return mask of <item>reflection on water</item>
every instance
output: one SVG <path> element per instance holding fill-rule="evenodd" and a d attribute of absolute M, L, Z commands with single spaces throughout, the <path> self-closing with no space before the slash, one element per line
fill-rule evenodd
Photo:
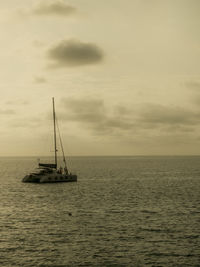
<path fill-rule="evenodd" d="M 36 159 L 30 158 L 0 158 L 1 205 L 0 210 L 1 215 L 0 226 L 1 232 L 0 241 L 0 249 L 1 253 L 0 266 L 118 266 L 198 266 L 199 262 L 200 240 L 200 157 L 77 157 L 72 159 L 74 168 L 78 175 L 78 183 L 38 184 L 27 184 L 21 183 L 22 177 L 36 166 Z"/>

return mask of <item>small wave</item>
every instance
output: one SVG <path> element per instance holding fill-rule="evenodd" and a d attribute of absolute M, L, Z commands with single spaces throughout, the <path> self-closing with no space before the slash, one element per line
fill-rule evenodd
<path fill-rule="evenodd" d="M 149 256 L 153 256 L 160 257 L 160 256 L 165 257 L 193 257 L 196 255 L 192 254 L 184 254 L 186 255 L 177 253 L 171 253 L 157 252 L 153 252 L 148 254 Z"/>
<path fill-rule="evenodd" d="M 172 243 L 171 242 L 161 239 L 157 239 L 159 240 L 149 240 L 148 243 L 166 243 L 164 244 L 168 243 Z"/>
<path fill-rule="evenodd" d="M 14 251 L 24 248 L 22 246 L 18 246 L 16 247 L 11 247 L 5 248 L 1 248 L 1 252 L 3 253 L 6 252 L 4 253 L 12 252 L 16 252 Z"/>
<path fill-rule="evenodd" d="M 194 214 L 200 214 L 200 211 L 192 211 L 189 213 L 193 215 Z"/>
<path fill-rule="evenodd" d="M 176 231 L 171 229 L 167 229 L 153 228 L 140 228 L 140 230 L 150 232 L 165 233 L 172 233 L 176 232 L 177 233 L 181 231 Z"/>
<path fill-rule="evenodd" d="M 142 231 L 155 232 L 162 232 L 166 230 L 161 229 L 157 229 L 153 228 L 155 229 L 151 228 L 141 228 Z"/>
<path fill-rule="evenodd" d="M 183 255 L 175 253 L 169 253 L 157 252 L 153 252 L 148 254 L 150 255 L 148 256 L 154 256 L 158 257 L 162 256 L 166 257 L 173 256 L 178 257 Z"/>
<path fill-rule="evenodd" d="M 37 266 L 40 267 L 53 267 L 51 266 L 56 267 L 66 267 L 66 264 L 52 264 L 54 265 L 50 264 L 41 264 Z M 33 266 L 35 267 L 34 264 Z"/>
<path fill-rule="evenodd" d="M 191 239 L 195 239 L 200 237 L 199 235 L 188 235 L 182 238 Z"/>
<path fill-rule="evenodd" d="M 34 248 L 27 248 L 23 250 L 26 252 L 36 252 L 36 249 Z"/>
<path fill-rule="evenodd" d="M 149 210 L 141 210 L 142 213 L 155 214 L 159 213 L 157 211 Z"/>

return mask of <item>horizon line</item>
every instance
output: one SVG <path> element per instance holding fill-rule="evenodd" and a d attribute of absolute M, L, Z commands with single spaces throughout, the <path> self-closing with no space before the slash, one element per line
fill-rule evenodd
<path fill-rule="evenodd" d="M 73 157 L 150 157 L 164 157 L 169 156 L 167 157 L 190 156 L 200 156 L 200 154 L 138 154 L 134 155 L 135 154 L 131 155 L 70 155 L 66 156 L 66 158 Z M 8 155 L 6 156 L 0 155 L 0 158 L 11 157 L 34 157 L 39 159 L 40 158 L 46 157 L 51 158 L 51 157 L 54 158 L 54 156 L 46 155 L 39 156 L 37 155 Z M 62 158 L 62 156 L 57 156 L 60 158 Z"/>

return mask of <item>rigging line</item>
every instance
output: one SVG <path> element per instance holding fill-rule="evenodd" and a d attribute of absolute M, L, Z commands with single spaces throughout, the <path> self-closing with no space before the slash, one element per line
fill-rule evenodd
<path fill-rule="evenodd" d="M 56 121 L 55 109 L 54 98 L 52 98 L 53 108 L 53 119 L 54 133 L 54 142 L 55 156 L 55 160 L 56 170 L 57 168 L 57 151 L 56 136 L 56 124 L 55 119 Z"/>
<path fill-rule="evenodd" d="M 59 139 L 60 143 L 63 156 L 63 160 L 67 171 L 68 172 L 66 161 L 64 151 L 63 145 L 60 132 L 60 129 L 59 129 L 57 117 L 55 117 L 56 124 L 58 131 Z M 81 191 L 77 182 L 77 186 L 79 194 L 82 196 L 84 195 Z"/>
<path fill-rule="evenodd" d="M 66 162 L 65 153 L 64 155 L 64 150 L 63 146 L 60 132 L 57 119 L 56 117 L 56 121 L 57 129 L 58 129 L 59 139 L 60 143 L 63 156 L 63 161 L 66 169 L 68 172 L 68 170 Z"/>
<path fill-rule="evenodd" d="M 70 167 L 70 169 L 73 169 L 74 165 L 73 167 L 73 162 L 71 160 L 69 156 L 67 158 L 68 167 Z M 56 125 L 58 130 L 58 134 L 61 141 L 61 135 L 58 123 L 57 115 L 56 117 Z M 64 146 L 62 145 L 61 150 L 63 151 L 64 154 L 64 147 L 63 149 L 62 147 Z M 64 155 L 65 161 L 66 164 L 66 156 Z M 68 152 L 69 152 L 69 148 L 67 147 Z M 62 143 L 62 141 L 60 142 Z M 66 144 L 65 145 L 66 147 Z"/>

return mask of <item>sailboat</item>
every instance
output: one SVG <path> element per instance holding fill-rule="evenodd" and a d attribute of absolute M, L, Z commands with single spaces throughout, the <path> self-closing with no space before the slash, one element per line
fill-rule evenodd
<path fill-rule="evenodd" d="M 53 122 L 54 142 L 54 163 L 39 163 L 39 165 L 37 171 L 31 173 L 25 176 L 22 180 L 22 182 L 27 183 L 46 183 L 65 182 L 76 182 L 77 180 L 77 175 L 75 174 L 70 173 L 67 167 L 67 165 L 63 147 L 60 132 L 58 126 L 56 117 L 55 108 L 54 98 L 52 98 L 53 110 Z M 64 167 L 64 168 L 60 167 L 59 169 L 58 167 L 57 152 L 57 139 L 56 137 L 57 133 L 57 129 L 58 129 L 60 144 L 62 152 Z"/>

